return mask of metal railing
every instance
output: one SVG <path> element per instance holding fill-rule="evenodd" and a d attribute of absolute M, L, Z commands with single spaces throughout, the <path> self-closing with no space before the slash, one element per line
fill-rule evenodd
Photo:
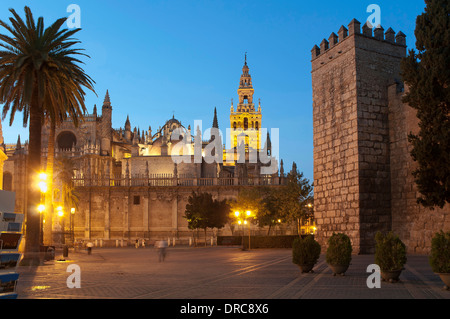
<path fill-rule="evenodd" d="M 99 175 L 85 176 L 75 176 L 73 179 L 73 185 L 76 187 L 91 186 L 116 187 L 131 186 L 140 187 L 151 187 L 196 186 L 219 186 L 270 185 L 285 185 L 285 178 L 271 175 L 263 175 L 255 177 L 203 177 L 199 178 L 190 176 L 186 176 L 174 177 L 173 174 L 149 174 L 148 176 L 140 174 L 138 175 L 127 176 L 119 175 L 120 176 L 107 177 Z"/>

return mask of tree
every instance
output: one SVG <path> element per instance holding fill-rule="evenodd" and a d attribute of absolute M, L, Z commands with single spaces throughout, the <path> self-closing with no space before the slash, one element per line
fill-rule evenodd
<path fill-rule="evenodd" d="M 269 226 L 267 235 L 270 235 L 270 230 L 281 222 L 285 222 L 284 217 L 281 213 L 282 202 L 279 201 L 280 195 L 279 196 L 280 190 L 276 188 L 267 188 L 265 195 L 262 200 L 263 204 L 263 209 L 259 212 L 257 216 L 258 224 L 260 227 Z"/>
<path fill-rule="evenodd" d="M 236 200 L 230 202 L 231 210 L 232 214 L 236 211 L 242 212 L 251 211 L 259 227 L 269 226 L 268 233 L 269 234 L 272 227 L 278 224 L 278 220 L 282 218 L 280 214 L 280 204 L 278 194 L 278 189 L 263 186 L 261 187 L 254 187 L 240 190 L 240 191 Z"/>
<path fill-rule="evenodd" d="M 300 234 L 300 219 L 312 217 L 312 213 L 308 206 L 313 200 L 313 187 L 309 180 L 303 177 L 303 173 L 298 170 L 295 162 L 293 162 L 292 169 L 287 176 L 287 183 L 285 187 L 281 188 L 277 195 L 278 201 L 280 204 L 279 208 L 281 216 L 286 220 L 297 220 L 298 233 Z"/>
<path fill-rule="evenodd" d="M 40 201 L 40 194 L 34 183 L 34 178 L 41 169 L 41 133 L 44 116 L 54 119 L 62 118 L 69 112 L 74 123 L 78 124 L 79 116 L 85 112 L 83 86 L 94 92 L 93 81 L 78 64 L 82 63 L 75 55 L 87 56 L 78 49 L 72 47 L 80 42 L 71 37 L 81 29 L 61 29 L 67 18 L 58 19 L 44 30 L 44 19 L 40 16 L 36 23 L 29 7 L 25 7 L 25 22 L 13 9 L 9 9 L 13 16 L 9 19 L 12 27 L 0 19 L 0 26 L 4 27 L 12 36 L 0 34 L 0 45 L 3 49 L 0 53 L 0 103 L 4 103 L 2 118 L 10 111 L 10 126 L 13 122 L 15 113 L 19 111 L 23 112 L 23 125 L 27 126 L 29 120 L 29 142 L 27 166 L 28 183 L 26 216 L 25 249 L 23 264 L 38 264 L 40 218 L 37 208 Z"/>
<path fill-rule="evenodd" d="M 450 112 L 450 2 L 446 0 L 426 0 L 425 12 L 417 17 L 415 33 L 417 54 L 414 50 L 409 50 L 409 55 L 402 62 L 402 78 L 409 88 L 403 100 L 416 110 L 419 121 L 419 134 L 409 134 L 409 140 L 412 145 L 411 156 L 418 163 L 418 168 L 413 173 L 418 190 L 421 194 L 418 201 L 421 205 L 432 209 L 437 206 L 442 208 L 445 204 L 450 202 L 450 122 L 449 118 Z"/>
<path fill-rule="evenodd" d="M 191 196 L 189 196 L 185 211 L 185 217 L 188 222 L 188 228 L 194 230 L 203 229 L 205 234 L 205 247 L 206 245 L 206 236 L 207 228 L 221 228 L 227 223 L 230 208 L 226 200 L 219 201 L 213 199 L 211 194 L 207 193 L 198 193 L 193 192 Z"/>

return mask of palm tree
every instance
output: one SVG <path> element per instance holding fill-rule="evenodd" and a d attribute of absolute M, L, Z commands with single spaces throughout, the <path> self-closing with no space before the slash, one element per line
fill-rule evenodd
<path fill-rule="evenodd" d="M 56 125 L 56 121 L 52 120 L 50 122 L 50 128 L 48 142 L 48 146 L 46 166 L 46 171 L 48 187 L 48 194 L 45 198 L 45 213 L 44 218 L 46 222 L 43 229 L 44 233 L 43 239 L 44 245 L 50 245 L 52 242 L 52 235 L 53 213 L 53 174 L 54 168 L 55 146 L 55 139 Z"/>
<path fill-rule="evenodd" d="M 88 57 L 73 46 L 81 42 L 71 37 L 81 29 L 61 29 L 67 18 L 58 19 L 44 30 L 44 19 L 39 17 L 36 24 L 29 7 L 25 7 L 25 22 L 13 9 L 9 9 L 13 16 L 10 18 L 11 26 L 0 20 L 0 26 L 4 27 L 12 36 L 0 34 L 0 45 L 3 49 L 0 53 L 0 103 L 4 103 L 2 118 L 10 111 L 10 126 L 13 122 L 15 113 L 19 111 L 23 111 L 23 123 L 25 127 L 29 121 L 29 142 L 27 168 L 28 183 L 27 192 L 26 225 L 26 236 L 24 260 L 29 264 L 34 264 L 38 262 L 40 222 L 40 217 L 37 211 L 37 206 L 40 201 L 40 194 L 35 185 L 34 178 L 41 168 L 40 156 L 41 150 L 41 131 L 45 115 L 52 120 L 60 120 L 69 114 L 76 125 L 85 111 L 83 86 L 95 93 L 93 86 L 94 82 L 78 64 L 84 63 L 76 58 L 77 54 Z"/>

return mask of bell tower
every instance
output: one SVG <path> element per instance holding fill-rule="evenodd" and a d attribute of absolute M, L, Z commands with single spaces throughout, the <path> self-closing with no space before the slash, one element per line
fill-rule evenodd
<path fill-rule="evenodd" d="M 238 111 L 246 110 L 248 108 L 253 108 L 254 111 L 253 99 L 254 89 L 253 89 L 251 76 L 249 73 L 249 68 L 247 64 L 247 55 L 245 52 L 245 61 L 244 65 L 242 69 L 242 74 L 240 78 L 240 82 L 239 87 L 237 92 L 239 97 Z"/>
<path fill-rule="evenodd" d="M 260 139 L 261 120 L 262 116 L 260 102 L 257 111 L 255 110 L 255 106 L 253 102 L 253 98 L 254 90 L 252 84 L 252 80 L 247 63 L 247 53 L 245 53 L 245 60 L 240 79 L 238 91 L 239 102 L 235 113 L 234 106 L 231 104 L 230 117 L 231 139 L 232 147 L 236 147 L 239 143 L 244 142 L 246 151 L 247 149 L 252 148 L 256 150 L 260 149 Z"/>

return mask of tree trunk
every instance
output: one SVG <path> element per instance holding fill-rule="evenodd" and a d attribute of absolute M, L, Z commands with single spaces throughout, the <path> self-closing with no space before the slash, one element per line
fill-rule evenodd
<path fill-rule="evenodd" d="M 42 119 L 42 113 L 37 97 L 34 97 L 30 110 L 29 137 L 27 164 L 27 196 L 26 219 L 24 256 L 20 265 L 31 265 L 35 266 L 40 264 L 39 252 L 40 246 L 40 215 L 37 208 L 40 202 L 40 191 L 36 184 L 38 174 L 41 168 L 41 141 Z M 36 96 L 38 94 L 32 94 Z"/>
<path fill-rule="evenodd" d="M 54 121 L 50 121 L 50 129 L 48 143 L 48 148 L 46 170 L 48 191 L 45 197 L 45 205 L 46 209 L 45 212 L 44 237 L 44 245 L 51 245 L 53 240 L 52 241 L 53 213 L 53 180 L 54 170 L 55 148 L 55 137 L 56 125 Z"/>

